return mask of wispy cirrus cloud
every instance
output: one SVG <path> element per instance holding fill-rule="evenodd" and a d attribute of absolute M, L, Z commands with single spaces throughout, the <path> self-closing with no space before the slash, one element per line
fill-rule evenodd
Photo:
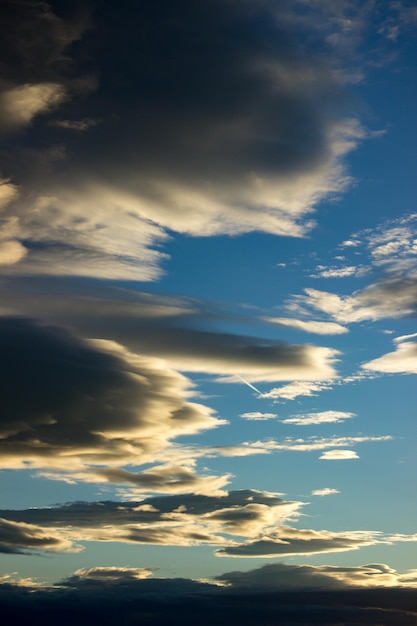
<path fill-rule="evenodd" d="M 332 322 L 309 320 L 304 320 L 288 318 L 283 318 L 265 317 L 264 320 L 268 322 L 297 329 L 304 331 L 321 335 L 337 335 L 349 332 L 347 328 L 339 324 Z"/>

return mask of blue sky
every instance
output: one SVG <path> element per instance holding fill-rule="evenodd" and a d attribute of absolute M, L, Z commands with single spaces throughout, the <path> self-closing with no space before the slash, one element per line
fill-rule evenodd
<path fill-rule="evenodd" d="M 1 45 L 0 124 L 1 135 L 0 235 L 2 382 L 0 432 L 1 552 L 0 581 L 15 592 L 33 586 L 40 594 L 60 581 L 80 593 L 90 593 L 90 581 L 110 587 L 182 577 L 191 583 L 267 589 L 265 571 L 277 590 L 311 588 L 390 587 L 415 587 L 417 302 L 416 123 L 416 6 L 408 1 L 359 2 L 228 0 L 109 4 L 98 0 L 74 5 L 32 1 L 4 3 L 5 35 Z"/>

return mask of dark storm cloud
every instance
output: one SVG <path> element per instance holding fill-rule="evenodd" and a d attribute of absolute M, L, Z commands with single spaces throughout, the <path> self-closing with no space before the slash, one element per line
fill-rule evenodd
<path fill-rule="evenodd" d="M 34 122 L 15 147 L 6 146 L 2 154 L 4 176 L 19 188 L 19 197 L 7 208 L 6 219 L 17 218 L 14 236 L 28 251 L 7 267 L 10 273 L 72 275 L 153 280 L 159 276 L 164 255 L 157 249 L 169 230 L 200 236 L 258 231 L 301 237 L 312 227 L 311 214 L 320 200 L 344 189 L 350 180 L 343 167 L 343 157 L 367 134 L 356 119 L 347 117 L 342 89 L 336 70 L 342 59 L 328 34 L 341 29 L 340 23 L 319 6 L 309 8 L 307 20 L 303 3 L 289 2 L 214 0 L 208 3 L 189 0 L 109 3 L 92 1 L 90 22 L 76 10 L 74 18 L 64 4 L 33 2 L 6 3 L 8 20 L 12 22 L 11 37 L 3 44 L 13 48 L 9 70 L 14 82 L 7 83 L 0 105 L 5 125 L 22 128 Z M 31 62 L 34 66 L 32 82 L 25 77 Z M 35 33 L 24 36 L 32 22 Z M 43 126 L 40 112 L 50 116 Z M 60 105 L 54 118 L 50 115 Z"/>
<path fill-rule="evenodd" d="M 218 582 L 228 582 L 232 587 L 222 587 L 186 579 L 156 579 L 144 577 L 148 573 L 140 568 L 92 568 L 88 570 L 79 570 L 72 576 L 60 582 L 60 586 L 42 588 L 14 583 L 0 584 L 0 604 L 3 616 L 17 622 L 31 616 L 31 622 L 37 624 L 51 623 L 89 625 L 98 621 L 106 626 L 114 623 L 133 624 L 144 623 L 158 626 L 174 624 L 212 626 L 285 624 L 291 626 L 348 624 L 360 626 L 368 625 L 409 626 L 415 623 L 415 589 L 400 589 L 386 586 L 378 589 L 354 589 L 344 582 L 335 587 L 331 567 L 314 568 L 279 565 L 270 573 L 277 584 L 274 589 L 269 580 L 262 586 L 262 569 L 244 573 L 235 572 L 218 577 Z M 371 571 L 383 573 L 384 566 L 365 566 L 361 568 L 349 568 L 355 576 L 361 569 L 370 575 Z M 282 587 L 279 581 L 283 579 L 286 572 L 294 584 L 298 572 L 300 585 L 288 588 L 284 580 Z M 401 577 L 391 570 L 392 585 L 396 585 Z M 316 576 L 324 586 L 319 589 L 313 581 Z M 256 583 L 249 588 L 245 583 L 245 577 Z"/>

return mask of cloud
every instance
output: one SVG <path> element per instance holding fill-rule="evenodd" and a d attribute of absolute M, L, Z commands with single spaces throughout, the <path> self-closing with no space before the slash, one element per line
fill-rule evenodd
<path fill-rule="evenodd" d="M 57 73 L 65 71 L 71 63 L 67 48 L 80 37 L 87 24 L 87 13 L 75 6 L 65 13 L 65 18 L 58 15 L 49 3 L 36 0 L 5 0 L 2 4 L 2 11 L 3 29 L 0 47 L 0 63 L 1 73 L 4 80 L 16 79 L 24 83 L 31 79 L 39 80 L 56 76 Z"/>
<path fill-rule="evenodd" d="M 372 564 L 354 567 L 343 567 L 327 565 L 314 566 L 310 565 L 297 565 L 282 563 L 275 563 L 262 566 L 254 570 L 250 570 L 245 572 L 237 571 L 222 574 L 218 579 L 231 585 L 235 588 L 247 591 L 257 589 L 281 591 L 282 590 L 313 589 L 317 591 L 325 589 L 346 589 L 346 587 L 378 587 L 403 586 L 408 574 L 403 575 L 385 564 Z M 414 586 L 412 579 L 416 572 L 410 571 L 410 586 Z"/>
<path fill-rule="evenodd" d="M 352 567 L 293 565 L 277 563 L 263 566 L 255 570 L 227 572 L 210 581 L 202 582 L 188 579 L 141 577 L 141 568 L 119 569 L 105 568 L 93 568 L 81 570 L 51 586 L 39 586 L 27 580 L 10 580 L 0 585 L 0 599 L 3 609 L 3 615 L 12 616 L 15 621 L 23 621 L 28 614 L 35 615 L 39 622 L 45 623 L 57 615 L 64 626 L 75 623 L 85 626 L 98 620 L 105 626 L 119 622 L 130 626 L 137 623 L 169 624 L 180 621 L 186 626 L 198 623 L 202 626 L 209 626 L 214 623 L 223 626 L 282 623 L 292 626 L 316 623 L 326 625 L 348 623 L 354 626 L 366 624 L 385 624 L 389 626 L 407 626 L 415 620 L 415 591 L 412 580 L 415 575 L 413 571 L 402 574 L 384 564 L 374 564 Z"/>
<path fill-rule="evenodd" d="M 221 424 L 208 407 L 189 401 L 191 382 L 156 358 L 134 355 L 113 342 L 103 341 L 87 342 L 60 328 L 43 326 L 24 319 L 2 318 L 0 322 L 2 405 L 0 428 L 1 467 L 46 467 L 69 472 L 95 466 L 119 467 L 125 464 L 141 464 L 149 461 L 169 445 L 170 440 L 184 434 L 194 434 Z M 23 385 L 26 393 L 20 393 Z"/>
<path fill-rule="evenodd" d="M 350 412 L 329 410 L 327 411 L 317 412 L 302 414 L 282 420 L 282 423 L 301 425 L 315 425 L 325 423 L 337 423 L 356 416 L 355 414 Z"/>
<path fill-rule="evenodd" d="M 2 4 L 2 41 L 0 45 L 0 71 L 2 78 L 0 85 L 0 132 L 7 132 L 19 130 L 29 125 L 38 115 L 48 113 L 63 102 L 69 94 L 68 89 L 80 92 L 81 82 L 78 78 L 78 89 L 70 70 L 74 68 L 66 51 L 72 43 L 79 38 L 85 29 L 87 20 L 85 11 L 74 8 L 68 12 L 65 20 L 56 15 L 48 3 L 35 0 L 22 1 L 5 0 Z"/>
<path fill-rule="evenodd" d="M 27 249 L 18 241 L 13 240 L 5 241 L 0 241 L 0 265 L 12 265 L 22 260 L 27 253 Z"/>
<path fill-rule="evenodd" d="M 80 580 L 96 581 L 102 583 L 111 583 L 115 581 L 129 581 L 142 580 L 153 575 L 151 570 L 144 568 L 122 567 L 112 567 L 95 567 L 76 570 L 71 578 L 72 585 L 76 582 L 77 578 Z M 69 582 L 67 578 L 67 584 Z"/>
<path fill-rule="evenodd" d="M 241 414 L 240 415 L 241 418 L 249 420 L 261 421 L 266 420 L 273 419 L 277 418 L 277 414 L 273 413 L 265 413 L 257 411 L 255 412 L 249 412 Z"/>
<path fill-rule="evenodd" d="M 192 492 L 197 495 L 224 495 L 223 487 L 230 482 L 231 474 L 216 475 L 198 474 L 192 466 L 166 464 L 162 466 L 155 465 L 141 472 L 134 472 L 121 468 L 112 467 L 108 468 L 89 468 L 85 471 L 54 471 L 49 470 L 39 471 L 36 475 L 53 480 L 61 480 L 68 483 L 73 484 L 79 481 L 97 483 L 108 483 L 123 486 L 127 485 L 129 489 L 118 488 L 119 493 L 131 499 L 143 496 L 144 493 L 164 493 L 171 494 Z M 166 457 L 172 455 L 175 461 L 175 453 L 166 453 Z M 193 464 L 193 459 L 187 459 L 186 463 Z M 164 456 L 163 452 L 159 454 L 160 458 Z"/>
<path fill-rule="evenodd" d="M 334 532 L 325 530 L 299 529 L 286 526 L 282 526 L 274 531 L 258 539 L 240 544 L 228 545 L 217 550 L 216 555 L 222 557 L 229 556 L 251 558 L 272 558 L 278 556 L 303 555 L 336 552 L 356 550 L 362 547 L 374 545 L 380 543 L 391 543 L 396 541 L 395 536 L 383 536 L 380 532 L 370 531 Z M 415 536 L 410 535 L 398 541 L 415 541 Z"/>
<path fill-rule="evenodd" d="M 318 272 L 309 276 L 315 278 L 342 278 L 350 276 L 362 276 L 370 271 L 367 267 L 353 265 L 340 268 L 332 267 L 327 267 L 320 265 L 317 268 Z"/>
<path fill-rule="evenodd" d="M 320 457 L 320 459 L 327 460 L 346 460 L 359 458 L 359 455 L 355 451 L 351 450 L 344 450 L 337 449 L 333 450 L 328 450 L 323 453 Z"/>
<path fill-rule="evenodd" d="M 72 541 L 66 539 L 64 535 L 58 531 L 47 531 L 34 525 L 22 522 L 14 522 L 0 517 L 0 552 L 12 554 L 27 554 L 34 551 L 44 550 L 54 552 L 76 552 L 81 549 L 73 545 Z"/>
<path fill-rule="evenodd" d="M 416 335 L 412 335 L 408 337 L 400 337 L 394 340 L 396 344 L 395 351 L 389 353 L 361 365 L 362 368 L 366 370 L 384 373 L 392 373 L 413 374 L 417 374 L 417 342 L 409 340 Z"/>
<path fill-rule="evenodd" d="M 336 323 L 309 320 L 311 321 L 286 318 L 277 318 L 265 317 L 264 320 L 268 322 L 290 327 L 304 331 L 322 335 L 332 335 L 343 334 L 349 332 L 348 329 Z"/>
<path fill-rule="evenodd" d="M 129 305 L 106 300 L 101 306 L 101 298 L 86 300 L 78 299 L 80 309 L 74 315 L 58 309 L 63 306 L 59 304 L 56 318 L 74 323 L 84 336 L 97 337 L 111 337 L 134 352 L 164 359 L 170 367 L 185 372 L 202 372 L 216 377 L 219 382 L 241 384 L 242 378 L 249 383 L 289 380 L 318 380 L 330 378 L 335 375 L 334 365 L 340 352 L 331 348 L 306 344 L 292 344 L 260 337 L 256 337 L 206 330 L 207 319 L 204 313 L 199 315 L 197 307 L 191 308 L 189 303 L 150 296 L 149 294 L 135 294 L 131 296 L 127 293 L 125 298 L 136 303 L 136 308 L 129 310 Z M 54 299 L 47 295 L 47 302 L 51 312 L 56 306 Z M 180 313 L 191 314 L 191 319 L 180 319 Z M 17 297 L 11 294 L 10 305 Z M 103 313 L 106 307 L 109 314 L 104 318 Z M 120 293 L 120 301 L 124 301 L 124 294 Z M 22 307 L 23 297 L 17 308 Z"/>
<path fill-rule="evenodd" d="M 180 457 L 188 458 L 228 456 L 232 457 L 237 456 L 248 456 L 256 454 L 268 454 L 277 451 L 312 452 L 322 450 L 327 450 L 333 448 L 343 448 L 347 446 L 353 446 L 360 443 L 391 441 L 393 436 L 385 435 L 382 436 L 363 436 L 341 437 L 331 437 L 327 438 L 313 436 L 305 439 L 287 437 L 280 440 L 269 439 L 265 441 L 255 441 L 232 445 L 206 447 L 202 446 L 198 448 L 182 448 L 175 453 Z M 329 450 L 329 458 L 338 458 L 356 458 L 356 452 L 349 450 Z M 349 456 L 344 457 L 345 452 L 355 457 Z"/>
<path fill-rule="evenodd" d="M 298 518 L 304 503 L 295 501 L 286 501 L 272 493 L 249 490 L 240 490 L 213 496 L 190 494 L 148 498 L 140 501 L 126 501 L 85 503 L 81 502 L 55 507 L 0 512 L 4 519 L 4 530 L 0 535 L 0 541 L 9 542 L 9 525 L 14 529 L 30 529 L 32 535 L 42 537 L 43 543 L 39 540 L 39 548 L 48 549 L 51 542 L 52 549 L 76 549 L 78 542 L 97 541 L 182 546 L 203 545 L 208 544 L 219 546 L 230 543 L 233 537 L 255 537 L 267 529 Z M 14 540 L 15 549 L 25 548 L 28 543 L 27 537 L 18 535 Z"/>
<path fill-rule="evenodd" d="M 392 220 L 388 220 L 372 231 L 365 231 L 359 234 L 366 242 L 371 258 L 372 262 L 375 266 L 384 268 L 384 270 L 390 273 L 405 273 L 417 270 L 417 213 L 409 213 Z"/>
<path fill-rule="evenodd" d="M 301 381 L 297 380 L 288 384 L 280 386 L 262 394 L 263 398 L 278 400 L 280 399 L 289 400 L 293 400 L 300 396 L 314 396 L 323 390 L 329 389 L 333 385 L 332 381 L 321 382 Z"/>
<path fill-rule="evenodd" d="M 7 179 L 0 179 L 0 209 L 2 209 L 8 205 L 12 201 L 17 198 L 19 194 L 19 190 L 17 186 L 13 184 Z"/>
<path fill-rule="evenodd" d="M 65 90 L 61 85 L 53 83 L 41 83 L 39 84 L 29 84 L 13 87 L 0 93 L 0 130 L 10 130 L 22 127 L 28 125 L 36 115 L 48 112 L 62 102 L 65 97 Z"/>
<path fill-rule="evenodd" d="M 275 556 L 313 554 L 354 550 L 370 545 L 415 542 L 416 535 L 390 535 L 375 531 L 334 532 L 327 530 L 299 529 L 286 525 L 290 521 L 299 520 L 304 502 L 285 500 L 273 493 L 250 490 L 240 490 L 213 496 L 186 494 L 148 498 L 138 501 L 122 501 L 80 502 L 59 506 L 21 510 L 0 510 L 2 521 L 0 539 L 5 551 L 20 551 L 35 547 L 45 550 L 66 551 L 77 551 L 81 542 L 102 542 L 183 546 L 197 546 L 210 545 L 217 548 L 216 556 L 271 558 Z"/>
<path fill-rule="evenodd" d="M 83 132 L 99 124 L 100 122 L 99 120 L 90 118 L 86 118 L 79 120 L 68 120 L 64 119 L 56 120 L 51 120 L 50 125 L 67 130 L 71 130 L 79 132 Z"/>
<path fill-rule="evenodd" d="M 23 191 L 10 214 L 19 218 L 18 240 L 29 250 L 27 257 L 13 268 L 14 274 L 69 275 L 134 280 L 156 280 L 162 271 L 165 257 L 158 248 L 172 231 L 201 237 L 257 231 L 302 238 L 314 225 L 313 214 L 319 201 L 336 197 L 352 183 L 343 159 L 370 134 L 349 111 L 338 72 L 351 56 L 323 30 L 323 7 L 311 6 L 307 21 L 292 3 L 246 2 L 244 8 L 226 0 L 204 5 L 185 0 L 175 9 L 167 4 L 161 12 L 145 4 L 132 4 L 121 14 L 105 4 L 96 4 L 91 19 L 81 5 L 56 13 L 47 2 L 7 2 L 5 36 L 2 46 L 5 58 L 10 60 L 0 95 L 3 126 L 23 129 L 42 113 L 49 113 L 59 104 L 64 104 L 64 114 L 42 126 L 42 142 L 36 133 L 25 133 L 21 145 L 5 151 L 11 179 Z M 68 141 L 61 130 L 85 131 L 96 121 L 100 119 L 100 136 L 93 132 L 74 132 Z M 339 33 L 339 24 L 333 18 L 324 21 Z M 139 64 L 125 61 L 136 58 L 147 59 Z M 51 152 L 60 154 L 61 159 L 50 159 Z M 258 23 L 268 24 L 268 28 L 258 29 Z M 108 24 L 112 31 L 110 51 Z"/>
<path fill-rule="evenodd" d="M 325 487 L 327 488 L 316 489 L 311 492 L 311 495 L 316 496 L 325 496 L 340 493 L 340 491 L 336 489 Z"/>
<path fill-rule="evenodd" d="M 340 296 L 334 293 L 321 291 L 309 288 L 304 289 L 306 296 L 299 296 L 294 300 L 302 305 L 327 313 L 331 317 L 341 323 L 355 323 L 367 320 L 375 321 L 386 318 L 399 318 L 414 315 L 417 311 L 417 283 L 414 277 L 395 277 L 382 280 L 354 293 L 350 296 Z"/>

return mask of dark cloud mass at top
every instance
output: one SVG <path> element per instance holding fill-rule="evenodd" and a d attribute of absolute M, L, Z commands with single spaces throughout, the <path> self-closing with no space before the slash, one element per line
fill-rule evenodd
<path fill-rule="evenodd" d="M 4 83 L 0 97 L 0 128 L 15 137 L 14 145 L 8 141 L 2 154 L 3 185 L 0 194 L 8 206 L 2 217 L 10 237 L 4 237 L 4 262 L 9 273 L 71 275 L 156 280 L 165 257 L 160 249 L 169 231 L 205 236 L 261 231 L 288 236 L 303 237 L 312 227 L 311 215 L 318 201 L 343 189 L 350 182 L 343 165 L 343 155 L 354 148 L 367 132 L 348 114 L 338 73 L 340 51 L 322 31 L 319 6 L 306 8 L 302 3 L 235 0 L 118 3 L 92 2 L 88 11 L 35 1 L 5 4 L 9 33 L 3 43 L 3 55 L 13 77 Z"/>

